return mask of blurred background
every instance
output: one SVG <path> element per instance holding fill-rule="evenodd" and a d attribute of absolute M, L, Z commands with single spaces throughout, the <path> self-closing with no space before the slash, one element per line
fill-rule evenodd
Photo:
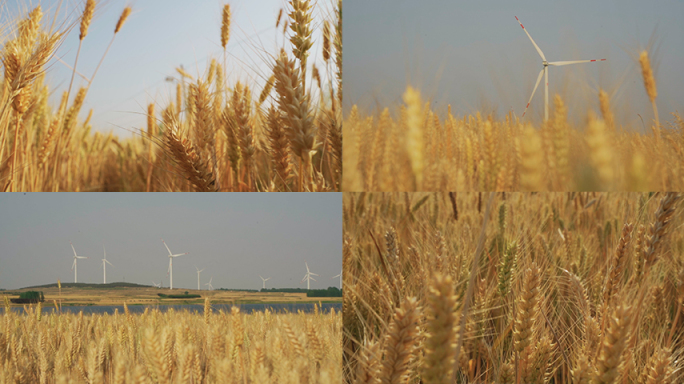
<path fill-rule="evenodd" d="M 639 113 L 647 124 L 654 117 L 651 105 L 645 91 L 638 62 L 638 53 L 645 48 L 649 51 L 658 89 L 657 103 L 662 124 L 673 119 L 671 113 L 682 109 L 684 101 L 684 78 L 680 75 L 684 62 L 684 1 L 646 2 L 631 0 L 552 2 L 539 1 L 509 2 L 500 0 L 483 2 L 463 2 L 388 0 L 365 1 L 344 0 L 344 104 L 346 113 L 356 103 L 362 111 L 373 112 L 402 104 L 401 97 L 407 85 L 419 88 L 424 99 L 432 102 L 432 107 L 445 115 L 447 106 L 451 103 L 454 115 L 482 112 L 502 115 L 512 111 L 521 117 L 542 66 L 540 57 L 514 17 L 518 17 L 544 53 L 548 61 L 561 61 L 607 58 L 606 62 L 549 67 L 549 102 L 556 92 L 561 95 L 569 109 L 569 121 L 577 123 L 582 122 L 589 107 L 598 112 L 598 89 L 603 88 L 611 97 L 611 104 L 616 112 L 616 123 L 642 129 Z M 543 80 L 526 115 L 536 122 L 543 120 Z"/>

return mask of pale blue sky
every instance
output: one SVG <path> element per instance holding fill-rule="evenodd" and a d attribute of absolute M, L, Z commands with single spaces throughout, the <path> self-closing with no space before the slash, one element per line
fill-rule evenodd
<path fill-rule="evenodd" d="M 229 82 L 233 83 L 238 79 L 251 86 L 257 85 L 257 94 L 271 73 L 271 55 L 284 45 L 289 51 L 290 43 L 283 38 L 282 25 L 276 31 L 275 24 L 279 10 L 287 5 L 285 0 L 202 0 L 198 1 L 172 0 L 100 0 L 87 37 L 83 42 L 77 70 L 87 77 L 91 76 L 111 39 L 115 25 L 124 7 L 131 4 L 133 12 L 117 36 L 93 82 L 81 114 L 84 119 L 90 108 L 94 108 L 93 129 L 105 132 L 112 130 L 121 137 L 129 135 L 125 129 L 138 129 L 145 126 L 147 105 L 155 101 L 159 112 L 170 100 L 175 101 L 175 83 L 165 82 L 167 76 L 179 77 L 175 68 L 182 65 L 191 75 L 205 74 L 212 57 L 223 63 L 223 50 L 220 43 L 221 11 L 224 3 L 230 3 L 232 11 L 231 33 L 226 64 Z M 58 21 L 78 22 L 56 54 L 72 67 L 78 46 L 79 22 L 85 0 L 64 0 Z M 30 0 L 31 5 L 21 0 L 0 0 L 1 22 L 16 15 L 17 11 L 41 4 L 47 17 L 52 17 L 60 0 Z M 54 106 L 58 105 L 62 92 L 68 88 L 71 70 L 63 64 L 52 60 L 47 79 L 54 92 L 51 99 Z M 329 2 L 321 1 L 315 15 L 330 12 Z M 321 55 L 317 43 L 312 49 L 309 62 L 314 63 Z M 72 96 L 84 81 L 77 75 Z"/>
<path fill-rule="evenodd" d="M 278 287 L 306 288 L 306 283 L 300 283 L 306 272 L 305 260 L 312 271 L 320 275 L 310 284 L 313 290 L 339 285 L 339 278 L 331 278 L 340 273 L 342 266 L 342 205 L 340 193 L 227 193 L 217 194 L 183 193 L 4 193 L 0 195 L 0 208 L 3 218 L 0 222 L 0 288 L 13 289 L 35 285 L 74 281 L 73 252 L 68 241 L 73 242 L 78 255 L 91 257 L 78 262 L 78 282 L 103 283 L 102 260 L 104 243 L 111 266 L 107 265 L 107 282 L 124 281 L 148 285 L 162 281 L 168 289 L 168 252 L 159 238 L 164 239 L 173 253 L 190 253 L 173 260 L 174 288 L 197 288 L 196 265 L 199 269 L 206 268 L 201 274 L 202 289 L 213 275 L 213 287 L 259 289 L 263 286 L 259 275 L 268 278 L 267 288 Z"/>
<path fill-rule="evenodd" d="M 646 47 L 654 31 L 660 48 L 653 46 L 658 94 L 657 101 L 661 120 L 671 120 L 670 112 L 684 110 L 684 78 L 681 74 L 684 59 L 684 1 L 565 1 L 561 2 L 533 1 L 515 2 L 503 1 L 451 2 L 431 0 L 420 1 L 398 0 L 344 0 L 344 75 L 345 109 L 356 103 L 365 110 L 388 106 L 398 106 L 407 83 L 420 87 L 424 98 L 433 100 L 436 107 L 445 110 L 448 103 L 460 115 L 495 106 L 501 115 L 512 109 L 520 117 L 542 67 L 541 59 L 513 16 L 518 16 L 542 50 L 549 61 L 608 58 L 608 62 L 549 67 L 550 102 L 554 93 L 560 93 L 569 105 L 571 118 L 581 121 L 589 107 L 598 109 L 597 92 L 599 86 L 613 94 L 613 102 L 622 123 L 641 126 L 637 113 L 648 119 L 652 119 L 652 110 L 644 89 L 636 58 L 640 50 Z M 543 115 L 543 81 L 528 112 L 532 119 L 540 121 Z"/>

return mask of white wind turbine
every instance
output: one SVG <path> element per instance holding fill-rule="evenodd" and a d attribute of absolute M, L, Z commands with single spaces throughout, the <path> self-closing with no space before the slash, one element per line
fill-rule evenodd
<path fill-rule="evenodd" d="M 260 278 L 261 278 L 263 282 L 263 287 L 261 288 L 266 289 L 265 282 L 271 279 L 271 277 L 264 279 L 264 278 L 260 276 Z"/>
<path fill-rule="evenodd" d="M 171 291 L 173 289 L 172 278 L 172 261 L 174 257 L 178 257 L 183 255 L 187 255 L 189 253 L 177 254 L 172 254 L 169 248 L 166 244 L 162 238 L 162 241 L 167 249 L 169 253 L 168 258 L 169 256 L 169 268 L 167 273 L 170 275 L 170 287 Z"/>
<path fill-rule="evenodd" d="M 211 284 L 212 279 L 213 281 L 213 277 L 211 277 L 209 282 L 204 284 L 204 285 L 208 286 L 208 290 L 213 290 L 213 286 Z"/>
<path fill-rule="evenodd" d="M 156 283 L 153 281 L 152 281 L 154 286 L 157 288 L 161 288 L 161 283 Z"/>
<path fill-rule="evenodd" d="M 332 277 L 332 278 L 336 278 L 339 277 L 340 281 L 340 289 L 342 289 L 342 272 L 344 271 L 341 271 L 341 273 L 337 275 Z"/>
<path fill-rule="evenodd" d="M 198 279 L 198 290 L 200 290 L 200 273 L 207 268 L 203 268 L 202 270 L 199 270 L 195 265 L 196 271 L 197 269 Z"/>
<path fill-rule="evenodd" d="M 301 282 L 307 281 L 307 290 L 311 289 L 310 288 L 310 280 L 316 281 L 315 279 L 310 276 L 318 276 L 320 275 L 310 272 L 307 262 L 305 262 L 307 273 Z"/>
<path fill-rule="evenodd" d="M 102 260 L 103 262 L 104 280 L 104 284 L 106 284 L 106 264 L 113 266 L 107 259 L 106 261 L 106 250 L 104 245 L 103 243 L 104 257 Z"/>
<path fill-rule="evenodd" d="M 548 62 L 545 57 L 542 51 L 532 38 L 531 36 L 517 17 L 515 17 L 529 38 L 542 59 L 543 68 L 540 72 L 531 96 L 526 106 L 522 116 L 523 118 L 529 106 L 543 75 L 545 78 L 545 99 L 544 103 L 545 107 L 544 121 L 548 121 L 548 66 L 561 66 L 580 63 L 606 61 L 606 59 L 601 59 L 569 61 L 564 61 Z"/>
<path fill-rule="evenodd" d="M 72 270 L 76 271 L 75 272 L 75 283 L 77 283 L 77 260 L 80 259 L 86 259 L 89 257 L 78 256 L 73 245 L 70 240 L 70 243 L 74 253 L 74 261 L 72 265 Z"/>

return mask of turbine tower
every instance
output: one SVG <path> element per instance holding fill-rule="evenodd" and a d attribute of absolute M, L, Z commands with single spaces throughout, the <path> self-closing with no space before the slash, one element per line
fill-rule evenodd
<path fill-rule="evenodd" d="M 74 253 L 74 261 L 72 265 L 72 270 L 74 270 L 75 274 L 75 278 L 74 282 L 77 283 L 77 260 L 80 259 L 86 259 L 89 257 L 78 256 L 73 245 L 70 240 L 70 243 Z"/>
<path fill-rule="evenodd" d="M 161 239 L 167 249 L 169 253 L 168 258 L 169 256 L 169 265 L 168 272 L 167 272 L 170 276 L 170 290 L 174 289 L 173 288 L 172 277 L 172 261 L 174 257 L 178 257 L 183 255 L 187 255 L 189 253 L 177 254 L 172 254 L 169 248 L 166 244 L 163 239 Z"/>
<path fill-rule="evenodd" d="M 104 279 L 104 283 L 102 284 L 106 284 L 106 264 L 113 266 L 107 259 L 106 261 L 106 250 L 104 245 L 103 243 L 104 256 L 103 260 L 102 258 L 103 263 Z"/>
<path fill-rule="evenodd" d="M 196 271 L 197 269 L 198 279 L 198 290 L 200 290 L 200 273 L 207 268 L 203 268 L 202 270 L 199 270 L 195 265 Z"/>
<path fill-rule="evenodd" d="M 204 284 L 205 285 L 209 286 L 208 287 L 208 290 L 213 290 L 213 286 L 211 284 L 212 279 L 213 281 L 213 277 L 211 277 L 209 282 Z"/>
<path fill-rule="evenodd" d="M 337 275 L 332 277 L 332 278 L 336 278 L 339 277 L 340 281 L 340 291 L 342 288 L 342 272 L 344 271 L 341 271 L 340 274 Z"/>
<path fill-rule="evenodd" d="M 306 263 L 305 261 L 305 267 L 306 265 L 307 272 L 305 276 L 302 280 L 301 282 L 307 281 L 307 290 L 310 290 L 310 280 L 316 281 L 315 279 L 310 276 L 318 276 L 320 275 L 310 272 L 307 261 Z"/>
<path fill-rule="evenodd" d="M 542 51 L 532 38 L 531 36 L 520 21 L 516 15 L 516 19 L 531 41 L 541 58 L 543 67 L 538 76 L 535 86 L 522 116 L 524 117 L 543 75 L 545 78 L 545 99 L 544 103 L 545 107 L 544 114 L 544 121 L 548 121 L 548 66 L 561 66 L 573 64 L 602 61 L 606 61 L 606 59 L 601 59 L 569 61 L 564 61 L 548 62 L 545 57 Z"/>
<path fill-rule="evenodd" d="M 271 277 L 264 279 L 264 278 L 260 276 L 261 280 L 262 278 L 263 284 L 262 289 L 266 289 L 265 282 L 270 279 L 271 279 Z"/>

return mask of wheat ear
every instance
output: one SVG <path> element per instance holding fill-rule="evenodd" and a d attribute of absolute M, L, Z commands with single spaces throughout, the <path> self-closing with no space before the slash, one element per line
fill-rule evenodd
<path fill-rule="evenodd" d="M 654 131 L 656 137 L 656 141 L 660 142 L 660 131 L 659 118 L 657 108 L 655 101 L 657 97 L 657 91 L 656 84 L 653 73 L 648 54 L 649 53 L 645 50 L 640 53 L 639 61 L 642 72 L 642 76 L 644 81 L 644 85 L 649 98 L 652 104 L 656 121 Z"/>
<path fill-rule="evenodd" d="M 436 274 L 429 289 L 427 297 L 427 322 L 426 326 L 427 338 L 424 343 L 425 349 L 424 372 L 422 376 L 423 382 L 427 384 L 447 384 L 451 382 L 455 360 L 455 353 L 457 330 L 457 314 L 456 309 L 458 300 L 454 292 L 454 280 L 449 276 Z"/>
<path fill-rule="evenodd" d="M 415 298 L 407 297 L 403 301 L 400 307 L 396 309 L 390 323 L 386 338 L 384 342 L 382 366 L 380 376 L 380 383 L 385 384 L 394 384 L 405 383 L 408 375 L 408 361 L 412 354 L 415 347 L 416 337 L 418 330 L 417 324 L 418 318 L 417 300 Z"/>
<path fill-rule="evenodd" d="M 645 245 L 644 256 L 646 269 L 655 263 L 658 249 L 666 233 L 675 210 L 676 204 L 681 197 L 678 193 L 672 192 L 668 192 L 661 200 L 660 204 L 655 214 L 655 219 L 649 229 L 649 236 Z"/>
<path fill-rule="evenodd" d="M 608 317 L 609 325 L 603 340 L 599 357 L 596 364 L 597 369 L 594 379 L 594 384 L 611 384 L 615 383 L 621 372 L 622 356 L 626 343 L 629 338 L 629 334 L 631 319 L 631 307 L 623 305 L 617 307 L 612 315 Z"/>

